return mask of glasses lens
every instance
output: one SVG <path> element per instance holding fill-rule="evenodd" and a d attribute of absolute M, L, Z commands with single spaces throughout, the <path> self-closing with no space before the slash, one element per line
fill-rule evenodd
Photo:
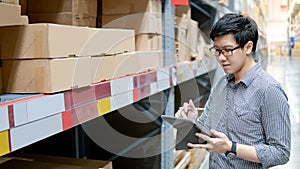
<path fill-rule="evenodd" d="M 224 56 L 231 56 L 232 54 L 232 50 L 224 49 L 222 53 Z"/>
<path fill-rule="evenodd" d="M 217 56 L 218 53 L 216 49 L 214 47 L 209 49 L 212 54 L 216 56 Z"/>

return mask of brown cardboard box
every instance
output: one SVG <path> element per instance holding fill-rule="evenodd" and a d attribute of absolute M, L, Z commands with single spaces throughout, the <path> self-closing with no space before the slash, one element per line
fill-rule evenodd
<path fill-rule="evenodd" d="M 90 28 L 89 27 L 88 32 L 90 38 L 89 39 L 85 44 L 80 53 L 84 56 L 89 55 L 99 55 L 105 54 L 109 55 L 114 54 L 118 54 L 126 52 L 131 52 L 135 51 L 135 41 L 134 30 L 124 29 L 120 29 L 94 28 Z"/>
<path fill-rule="evenodd" d="M 102 18 L 102 27 L 105 28 L 114 28 L 131 29 L 135 30 L 135 34 L 150 33 L 162 34 L 162 21 L 161 14 L 155 13 L 138 13 L 136 14 L 113 15 L 103 15 Z"/>
<path fill-rule="evenodd" d="M 58 157 L 42 155 L 30 155 L 28 158 L 26 154 L 25 157 L 20 157 L 13 156 L 5 157 L 6 160 L 3 160 L 3 162 L 0 162 L 0 168 L 3 169 L 14 169 L 18 168 L 31 169 L 39 169 L 43 168 L 52 169 L 112 169 L 112 163 L 109 161 L 94 160 L 84 159 L 69 158 L 63 157 Z"/>
<path fill-rule="evenodd" d="M 175 6 L 175 16 L 181 18 L 187 19 L 191 19 L 191 8 L 188 4 L 188 6 Z"/>
<path fill-rule="evenodd" d="M 125 14 L 141 13 L 148 12 L 157 13 L 161 13 L 161 8 L 162 10 L 161 4 L 161 0 L 128 0 L 124 1 L 116 0 L 102 0 L 102 9 L 103 7 L 102 14 L 105 15 Z"/>
<path fill-rule="evenodd" d="M 55 58 L 66 57 L 69 55 L 83 56 L 92 55 L 98 55 L 104 53 L 121 53 L 125 51 L 135 51 L 134 30 L 108 29 L 101 29 L 82 27 L 52 24 L 30 24 L 28 25 L 22 26 L 4 27 L 0 28 L 0 53 L 1 59 L 13 59 L 36 58 Z"/>
<path fill-rule="evenodd" d="M 176 47 L 178 50 L 174 53 L 176 54 L 177 62 L 181 62 L 187 60 L 191 60 L 191 57 L 196 57 L 198 48 L 199 40 L 199 33 L 198 22 L 191 19 L 178 18 L 177 17 L 175 21 L 176 26 L 175 33 L 175 38 L 177 46 Z"/>
<path fill-rule="evenodd" d="M 17 158 L 25 160 L 37 161 L 42 162 L 54 163 L 68 165 L 72 165 L 76 166 L 83 167 L 86 169 L 112 169 L 112 163 L 111 161 L 107 161 L 88 159 L 81 159 L 75 158 L 63 157 L 44 155 L 34 154 L 22 153 L 18 153 L 11 157 L 17 159 Z"/>
<path fill-rule="evenodd" d="M 69 12 L 77 14 L 83 14 L 97 18 L 97 0 L 28 0 L 28 14 L 37 13 L 54 13 Z"/>
<path fill-rule="evenodd" d="M 1 2 L 6 3 L 12 4 L 19 5 L 19 0 L 0 0 L 0 4 Z"/>
<path fill-rule="evenodd" d="M 20 25 L 22 25 L 23 24 L 21 20 L 21 7 L 19 5 L 15 5 L 6 3 L 0 3 L 0 26 Z M 2 34 L 1 35 L 2 37 Z"/>
<path fill-rule="evenodd" d="M 86 26 L 95 28 L 96 26 L 96 17 L 93 17 L 86 14 L 75 13 L 69 12 L 62 12 L 58 13 L 29 13 L 28 16 L 30 20 L 30 23 L 50 23 L 67 25 L 82 26 Z"/>
<path fill-rule="evenodd" d="M 199 169 L 203 161 L 204 160 L 207 153 L 208 152 L 204 149 L 189 149 L 191 150 L 187 150 L 191 153 L 191 158 L 190 162 L 188 166 L 188 169 Z"/>
<path fill-rule="evenodd" d="M 131 74 L 142 72 L 162 66 L 162 56 L 161 51 L 138 51 L 136 52 L 126 53 L 118 55 L 111 56 L 97 57 L 92 57 L 92 82 L 95 83 L 99 82 L 103 80 L 111 79 L 120 77 Z"/>
<path fill-rule="evenodd" d="M 190 47 L 189 48 L 187 39 L 188 35 L 188 30 L 182 27 L 175 26 L 175 62 L 178 63 L 185 61 L 190 61 L 191 56 Z"/>
<path fill-rule="evenodd" d="M 35 161 L 36 162 L 30 161 L 19 159 L 12 159 L 0 164 L 0 168 L 3 169 L 15 169 L 19 168 L 28 169 L 41 169 L 42 166 L 42 168 L 53 169 L 83 169 L 83 168 L 79 166 L 69 165 L 60 164 L 54 163 L 43 162 Z"/>
<path fill-rule="evenodd" d="M 3 60 L 3 89 L 5 93 L 52 93 L 87 86 L 91 84 L 91 57 L 79 57 L 77 58 L 69 58 L 47 59 L 32 59 L 10 60 Z"/>
<path fill-rule="evenodd" d="M 136 43 L 136 49 L 137 51 L 150 50 L 162 50 L 162 35 L 158 34 L 154 34 L 149 33 L 145 34 L 142 34 L 136 35 L 135 40 L 136 40 L 135 45 Z"/>
<path fill-rule="evenodd" d="M 197 53 L 197 48 L 199 40 L 199 33 L 198 22 L 193 20 L 190 20 L 190 26 L 187 33 L 187 44 L 190 49 L 191 55 L 196 55 Z"/>

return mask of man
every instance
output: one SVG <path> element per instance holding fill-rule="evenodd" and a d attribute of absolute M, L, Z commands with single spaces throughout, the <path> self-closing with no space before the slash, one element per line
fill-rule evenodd
<path fill-rule="evenodd" d="M 260 63 L 256 63 L 253 57 L 255 52 L 258 39 L 258 34 L 256 22 L 248 17 L 237 14 L 229 13 L 220 18 L 213 27 L 209 37 L 214 41 L 213 46 L 210 50 L 213 53 L 226 74 L 224 77 L 219 80 L 213 88 L 204 110 L 200 117 L 197 120 L 197 111 L 192 101 L 183 104 L 175 114 L 176 117 L 188 118 L 196 120 L 211 129 L 212 138 L 200 133 L 196 133 L 196 136 L 207 141 L 207 144 L 194 144 L 188 143 L 188 147 L 205 149 L 210 152 L 210 159 L 209 164 L 211 169 L 235 168 L 240 169 L 268 168 L 276 165 L 280 165 L 288 162 L 290 154 L 291 135 L 290 126 L 289 107 L 286 95 L 279 83 L 277 82 L 261 68 Z"/>

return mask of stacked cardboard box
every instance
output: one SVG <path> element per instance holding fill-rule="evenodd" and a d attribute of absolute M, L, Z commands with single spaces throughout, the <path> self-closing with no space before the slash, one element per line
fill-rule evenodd
<path fill-rule="evenodd" d="M 0 51 L 3 67 L 3 84 L 4 92 L 9 93 L 52 93 L 91 85 L 92 81 L 92 61 L 91 56 L 95 56 L 110 53 L 122 53 L 135 51 L 134 30 L 110 29 L 101 29 L 52 24 L 30 24 L 23 26 L 13 26 L 0 28 Z"/>
<path fill-rule="evenodd" d="M 0 4 L 2 1 L 2 3 L 6 3 L 10 4 L 19 5 L 19 0 L 0 0 Z"/>
<path fill-rule="evenodd" d="M 136 42 L 136 50 L 140 51 L 143 50 L 162 50 L 162 27 L 161 0 L 128 0 L 124 1 L 112 0 L 102 0 L 102 14 L 99 18 L 102 27 L 109 28 L 120 28 L 131 29 L 135 30 Z"/>
<path fill-rule="evenodd" d="M 161 51 L 135 51 L 137 52 L 132 52 L 114 55 L 110 56 L 98 57 L 92 57 L 92 82 L 95 83 L 105 80 L 111 79 L 124 76 L 133 74 L 147 71 L 151 69 L 155 69 L 162 66 L 162 56 Z"/>
<path fill-rule="evenodd" d="M 183 150 L 181 150 L 177 153 L 175 152 L 176 157 L 175 158 L 176 160 L 174 164 L 174 169 L 183 169 L 187 168 L 190 162 L 191 158 L 191 153 L 187 151 Z"/>
<path fill-rule="evenodd" d="M 51 169 L 64 169 L 62 168 L 69 169 L 112 169 L 112 162 L 110 161 L 95 160 L 87 159 L 80 159 L 63 157 L 53 156 L 43 155 L 18 153 L 18 154 L 0 158 L 0 168 L 3 169 L 21 168 L 32 169 L 46 168 Z"/>
<path fill-rule="evenodd" d="M 41 23 L 39 24 L 30 24 L 23 26 L 13 26 L 0 28 L 0 55 L 3 66 L 3 88 L 5 93 L 52 93 L 88 86 L 94 83 L 127 75 L 142 72 L 162 66 L 162 60 L 161 51 L 135 51 L 135 39 L 134 30 L 122 29 L 112 29 L 92 28 L 53 24 Z"/>
<path fill-rule="evenodd" d="M 15 0 L 4 0 L 0 1 L 0 27 L 3 26 L 19 25 L 23 25 L 28 24 L 28 17 L 26 16 L 22 16 L 21 13 L 21 6 L 17 4 L 19 3 L 19 2 Z"/>
<path fill-rule="evenodd" d="M 175 13 L 179 16 L 175 16 L 175 62 L 178 63 L 185 61 L 190 61 L 194 59 L 197 54 L 198 53 L 197 48 L 199 44 L 199 33 L 198 22 L 191 19 L 190 16 L 190 8 L 186 7 L 186 8 L 181 7 L 183 8 L 179 8 L 181 12 L 177 12 Z M 176 9 L 178 8 L 177 6 Z"/>
<path fill-rule="evenodd" d="M 199 169 L 207 153 L 208 152 L 204 149 L 190 149 L 188 150 L 176 150 L 174 153 L 174 168 L 177 169 Z"/>
<path fill-rule="evenodd" d="M 52 23 L 68 25 L 96 27 L 97 9 L 97 0 L 41 0 L 28 0 L 27 5 L 27 10 L 30 23 Z"/>
<path fill-rule="evenodd" d="M 191 17 L 191 9 L 190 5 L 183 5 L 179 6 L 175 6 L 175 16 L 181 18 L 190 19 Z"/>
<path fill-rule="evenodd" d="M 204 149 L 189 149 L 191 150 L 187 150 L 191 153 L 191 158 L 190 162 L 188 166 L 188 169 L 199 169 L 207 153 L 208 152 Z"/>

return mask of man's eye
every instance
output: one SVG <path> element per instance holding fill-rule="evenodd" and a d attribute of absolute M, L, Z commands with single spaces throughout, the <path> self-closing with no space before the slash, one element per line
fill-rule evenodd
<path fill-rule="evenodd" d="M 230 52 L 232 50 L 228 49 L 222 49 L 226 52 Z"/>

